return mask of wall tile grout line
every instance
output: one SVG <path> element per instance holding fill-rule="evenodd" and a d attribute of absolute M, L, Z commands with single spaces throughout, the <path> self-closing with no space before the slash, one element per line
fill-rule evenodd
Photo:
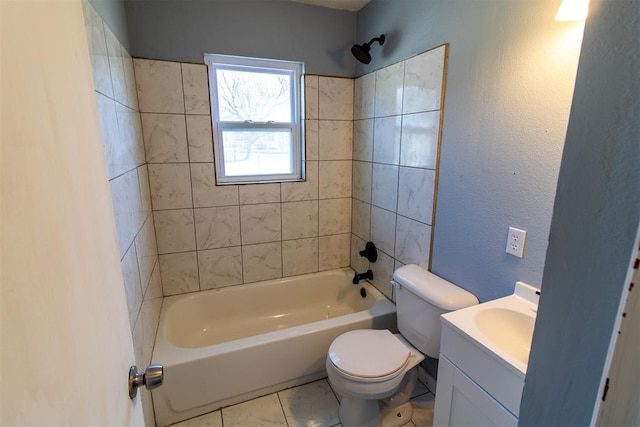
<path fill-rule="evenodd" d="M 366 114 L 365 110 L 354 112 L 354 150 L 358 142 L 358 156 L 354 152 L 353 163 L 362 165 L 357 168 L 359 175 L 354 174 L 354 180 L 360 180 L 359 186 L 370 185 L 368 197 L 361 193 L 352 195 L 354 209 L 353 214 L 366 208 L 369 212 L 369 238 L 375 242 L 380 230 L 375 228 L 374 217 L 384 213 L 393 214 L 393 239 L 392 243 L 395 248 L 398 237 L 398 225 L 401 219 L 403 223 L 403 234 L 406 227 L 419 227 L 420 233 L 425 233 L 425 239 L 421 239 L 419 245 L 404 255 L 394 250 L 395 254 L 391 256 L 383 249 L 384 258 L 395 264 L 395 268 L 408 262 L 407 256 L 412 257 L 425 250 L 426 260 L 413 260 L 422 264 L 429 261 L 432 227 L 435 203 L 431 202 L 431 218 L 427 219 L 420 213 L 413 210 L 406 210 L 406 196 L 414 204 L 413 197 L 406 193 L 407 176 L 419 176 L 427 180 L 429 175 L 435 173 L 437 178 L 437 162 L 432 168 L 406 164 L 411 162 L 402 158 L 406 143 L 412 143 L 404 133 L 408 130 L 406 120 L 426 113 L 441 112 L 442 108 L 431 108 L 420 99 L 414 98 L 407 100 L 408 86 L 416 86 L 415 76 L 409 74 L 408 59 L 388 66 L 387 70 L 395 66 L 391 72 L 376 70 L 355 79 L 355 86 L 358 90 L 359 100 L 354 102 L 354 108 L 365 106 L 372 108 L 373 114 Z M 387 158 L 381 158 L 378 149 L 381 128 L 375 125 L 377 121 L 386 118 L 396 118 L 400 121 L 394 137 L 399 139 L 397 149 L 400 156 L 397 161 L 391 161 Z M 393 171 L 396 180 L 395 187 L 390 193 L 396 193 L 393 207 L 385 202 L 385 198 L 376 193 L 376 182 L 380 185 L 381 173 L 386 170 Z M 403 89 L 401 98 L 394 105 L 398 112 L 391 111 L 383 105 L 380 95 L 384 90 L 396 90 L 401 84 Z M 361 230 L 355 228 L 358 221 L 352 217 L 352 233 L 355 239 L 363 239 Z M 436 184 L 432 190 L 424 187 L 430 201 L 436 197 Z M 433 84 L 444 91 L 444 79 Z M 432 81 L 418 77 L 418 84 L 428 84 Z M 383 270 L 387 268 L 381 265 L 384 275 L 392 272 Z M 438 141 L 441 130 L 439 125 L 438 130 Z M 436 62 L 428 64 L 437 67 Z M 385 84 L 387 77 L 390 83 Z M 433 49 L 445 48 L 440 46 Z M 357 136 L 356 129 L 360 132 Z"/>
<path fill-rule="evenodd" d="M 350 237 L 361 239 L 360 231 L 355 232 L 354 207 L 355 201 L 367 204 L 357 207 L 361 211 L 365 208 L 368 212 L 367 225 L 368 231 L 368 239 L 375 239 L 378 230 L 373 230 L 372 217 L 382 212 L 393 214 L 394 221 L 390 226 L 393 230 L 393 241 L 389 243 L 395 243 L 399 218 L 406 218 L 412 220 L 411 224 L 417 224 L 422 222 L 404 214 L 398 214 L 401 199 L 396 195 L 402 190 L 400 184 L 400 177 L 405 169 L 418 170 L 426 170 L 422 168 L 402 165 L 400 160 L 389 163 L 385 163 L 383 159 L 379 159 L 374 141 L 379 137 L 379 130 L 374 126 L 376 119 L 388 117 L 400 117 L 398 150 L 402 150 L 404 145 L 402 140 L 403 136 L 402 122 L 405 116 L 413 113 L 388 114 L 386 110 L 382 109 L 377 92 L 385 88 L 378 76 L 380 71 L 373 72 L 374 77 L 358 91 L 359 98 L 361 97 L 373 107 L 373 117 L 364 117 L 370 114 L 359 114 L 347 119 L 339 117 L 330 119 L 323 115 L 335 111 L 325 103 L 339 98 L 340 94 L 334 90 L 330 85 L 334 84 L 331 78 L 319 76 L 305 76 L 305 82 L 307 99 L 312 100 L 312 104 L 306 103 L 305 110 L 306 114 L 305 119 L 307 123 L 317 122 L 319 128 L 309 133 L 309 129 L 314 128 L 311 124 L 307 130 L 307 141 L 306 148 L 313 150 L 307 157 L 308 162 L 313 161 L 318 170 L 317 175 L 313 177 L 317 182 L 317 193 L 310 198 L 304 197 L 300 200 L 295 199 L 284 199 L 282 184 L 278 195 L 278 203 L 280 234 L 278 239 L 271 242 L 279 242 L 281 251 L 279 259 L 281 277 L 285 277 L 285 271 L 289 271 L 288 266 L 290 262 L 285 251 L 286 241 L 302 240 L 303 238 L 284 237 L 284 232 L 286 227 L 284 215 L 291 203 L 309 200 L 315 200 L 318 207 L 318 215 L 315 222 L 315 228 L 319 231 L 312 236 L 305 235 L 304 239 L 314 239 L 316 247 L 316 257 L 315 262 L 317 266 L 315 271 L 323 270 L 336 263 L 339 258 L 333 257 L 327 258 L 326 245 L 335 244 L 335 239 L 327 238 L 333 236 L 339 236 L 343 234 L 336 231 L 322 231 L 320 227 L 325 227 L 322 218 L 326 218 L 326 208 L 333 200 L 335 204 L 341 199 L 350 199 L 351 218 L 346 225 L 350 229 L 344 234 L 350 238 L 345 244 L 348 252 L 344 261 L 351 265 L 351 254 L 356 248 L 350 248 L 351 244 L 359 244 Z M 195 199 L 194 173 L 191 167 L 196 164 L 204 164 L 203 170 L 207 170 L 215 161 L 205 161 L 201 158 L 197 159 L 192 157 L 192 153 L 188 151 L 187 160 L 189 167 L 189 185 L 191 200 L 191 206 L 194 216 L 194 228 L 192 232 L 197 236 L 198 232 L 195 226 L 195 214 L 198 209 L 215 208 L 225 206 L 238 206 L 239 213 L 244 209 L 240 206 L 254 206 L 262 204 L 255 200 L 245 200 L 235 199 L 238 201 L 229 203 L 219 203 L 215 201 L 199 202 L 197 209 Z M 380 166 L 387 167 L 395 176 L 395 187 L 393 191 L 396 196 L 392 204 L 381 203 L 373 185 L 377 175 L 374 170 Z M 325 132 L 327 128 L 323 128 L 323 124 L 333 123 L 347 123 L 351 125 L 351 131 L 348 137 L 350 154 L 336 156 L 332 153 L 341 153 L 341 151 L 333 151 L 337 148 L 336 141 L 326 139 L 330 134 Z M 326 173 L 334 167 L 341 168 L 345 174 L 351 174 L 351 180 L 348 184 L 348 196 L 345 191 L 346 197 L 338 197 L 337 193 L 333 194 L 326 186 L 330 182 Z M 366 130 L 367 144 L 372 144 L 369 156 L 365 159 L 354 156 L 354 144 L 356 140 L 354 122 L 367 120 L 371 122 L 367 127 L 371 126 L 371 130 Z M 356 162 L 366 165 L 363 170 L 371 170 L 364 176 L 363 185 L 367 186 L 368 200 L 360 200 L 364 195 L 354 193 L 354 177 L 359 179 L 360 168 L 355 169 Z M 190 115 L 186 109 L 185 66 L 181 63 L 175 63 L 180 65 L 179 73 L 182 92 L 181 100 L 185 118 Z M 242 269 L 240 280 L 244 283 L 246 279 L 245 274 L 247 267 L 246 251 L 241 250 L 248 246 L 241 238 L 240 245 L 240 253 L 239 262 Z M 204 260 L 200 255 L 205 247 L 196 247 L 196 253 L 198 276 L 198 285 L 202 289 L 201 265 Z M 343 94 L 350 95 L 350 100 L 346 101 L 352 105 L 356 105 L 355 94 L 355 79 L 346 79 L 353 82 L 353 86 L 342 86 L 349 89 Z M 380 266 L 387 270 L 394 267 L 388 264 L 400 261 L 395 256 L 389 257 L 385 256 L 385 264 Z M 175 205 L 163 203 L 160 210 L 156 202 L 153 207 L 158 211 L 168 211 L 177 209 Z M 242 233 L 246 225 L 241 220 L 235 232 Z M 154 162 L 148 165 L 165 164 L 183 164 L 183 162 L 173 162 L 167 161 L 158 163 Z M 222 187 L 217 186 L 210 189 L 208 188 L 202 191 L 223 191 Z M 192 130 L 187 127 L 187 149 Z M 404 104 L 407 91 L 403 91 L 401 100 Z M 404 71 L 400 79 L 406 84 Z M 344 79 L 340 79 L 338 85 L 344 85 Z M 206 198 L 217 197 L 212 192 Z M 345 162 L 349 162 L 347 171 Z M 149 93 L 144 90 L 139 93 Z M 236 198 L 242 193 L 236 193 Z M 264 203 L 274 203 L 269 200 Z M 366 98 L 373 98 L 372 102 Z M 343 236 L 337 240 L 344 240 Z M 150 60 L 137 60 L 139 62 Z M 358 102 L 364 102 L 361 98 Z"/>
<path fill-rule="evenodd" d="M 203 291 L 200 270 L 200 260 L 198 244 L 196 224 L 195 199 L 193 188 L 193 178 L 191 168 L 191 153 L 189 149 L 189 128 L 186 123 L 187 113 L 185 94 L 185 90 L 183 66 L 184 65 L 180 64 L 180 79 L 182 90 L 182 97 L 184 113 L 183 118 L 185 123 L 186 143 L 187 144 L 186 151 L 188 163 L 189 179 L 189 186 L 191 193 L 191 209 L 193 220 L 193 234 L 196 241 L 195 259 L 196 263 L 196 269 L 198 281 L 198 289 Z"/>

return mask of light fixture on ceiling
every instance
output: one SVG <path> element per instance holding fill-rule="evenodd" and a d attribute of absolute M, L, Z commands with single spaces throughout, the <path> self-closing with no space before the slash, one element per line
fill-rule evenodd
<path fill-rule="evenodd" d="M 582 20 L 586 19 L 588 12 L 589 0 L 563 0 L 558 10 L 557 14 L 555 18 L 556 21 L 567 21 Z"/>

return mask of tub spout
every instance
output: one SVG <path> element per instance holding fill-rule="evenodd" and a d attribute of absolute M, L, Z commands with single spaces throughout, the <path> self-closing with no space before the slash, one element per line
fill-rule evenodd
<path fill-rule="evenodd" d="M 366 279 L 371 280 L 373 279 L 373 274 L 372 270 L 368 270 L 364 273 L 355 273 L 353 280 L 353 284 L 357 284 L 362 280 Z"/>

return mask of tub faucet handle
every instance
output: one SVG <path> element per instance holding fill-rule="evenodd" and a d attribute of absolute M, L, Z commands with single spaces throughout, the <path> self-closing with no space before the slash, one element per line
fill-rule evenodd
<path fill-rule="evenodd" d="M 366 258 L 369 262 L 376 262 L 377 260 L 377 249 L 374 243 L 370 241 L 365 244 L 365 249 L 359 252 L 359 255 Z"/>
<path fill-rule="evenodd" d="M 364 273 L 359 274 L 356 272 L 353 279 L 353 284 L 357 284 L 362 280 L 366 279 L 369 280 L 373 280 L 373 274 L 372 270 L 368 270 Z"/>

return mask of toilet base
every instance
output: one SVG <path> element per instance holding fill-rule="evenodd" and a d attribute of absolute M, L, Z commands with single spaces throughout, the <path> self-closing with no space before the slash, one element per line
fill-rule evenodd
<path fill-rule="evenodd" d="M 339 408 L 339 417 L 341 422 L 344 427 L 354 427 L 358 426 L 365 427 L 380 427 L 382 426 L 380 414 L 379 400 L 366 399 L 362 399 L 349 396 L 343 395 Z"/>
<path fill-rule="evenodd" d="M 400 427 L 410 422 L 413 412 L 413 408 L 410 399 L 417 380 L 417 366 L 407 372 L 401 384 L 393 395 L 385 399 L 366 399 L 344 395 L 342 397 L 339 409 L 339 414 L 340 420 L 344 427 Z"/>
<path fill-rule="evenodd" d="M 399 406 L 391 408 L 380 408 L 380 400 L 369 400 L 354 398 L 343 396 L 343 400 L 339 408 L 339 417 L 341 422 L 344 427 L 400 427 L 405 425 L 410 422 L 413 412 L 413 408 L 411 402 L 407 402 Z"/>
<path fill-rule="evenodd" d="M 399 427 L 403 426 L 411 421 L 412 416 L 413 412 L 413 407 L 411 402 L 407 402 L 397 407 L 391 408 L 383 408 L 380 414 L 381 416 L 381 423 L 382 427 Z"/>

